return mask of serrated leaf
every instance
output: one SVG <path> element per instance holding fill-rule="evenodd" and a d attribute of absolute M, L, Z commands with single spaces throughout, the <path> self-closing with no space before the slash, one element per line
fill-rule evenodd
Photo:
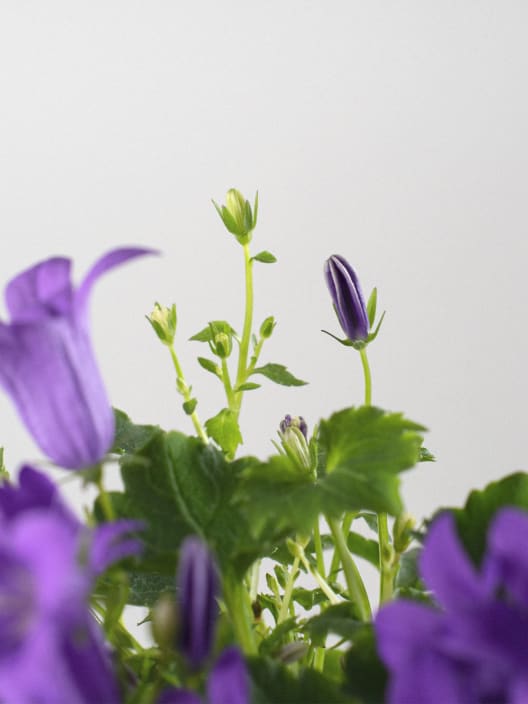
<path fill-rule="evenodd" d="M 504 506 L 513 506 L 528 511 L 528 474 L 519 472 L 487 485 L 483 490 L 476 490 L 471 492 L 464 507 L 460 509 L 453 509 L 456 520 L 459 535 L 466 550 L 475 564 L 479 565 L 485 552 L 488 528 L 496 513 Z"/>
<path fill-rule="evenodd" d="M 198 357 L 197 360 L 201 367 L 217 376 L 221 375 L 220 374 L 220 369 L 218 365 L 214 361 L 207 358 L 202 357 Z"/>
<path fill-rule="evenodd" d="M 278 384 L 288 386 L 300 386 L 305 385 L 308 383 L 297 378 L 287 370 L 287 368 L 283 365 L 275 363 L 269 363 L 253 370 L 252 374 L 260 374 Z"/>
<path fill-rule="evenodd" d="M 111 451 L 119 454 L 130 453 L 134 453 L 146 444 L 155 433 L 162 432 L 158 426 L 144 425 L 137 425 L 132 422 L 126 413 L 118 409 L 114 408 L 114 412 L 116 427 L 114 441 Z"/>
<path fill-rule="evenodd" d="M 196 407 L 198 402 L 196 398 L 192 398 L 187 401 L 183 402 L 182 405 L 184 412 L 188 415 L 192 415 Z"/>
<path fill-rule="evenodd" d="M 261 386 L 260 384 L 249 382 L 247 382 L 242 384 L 235 389 L 236 392 L 241 391 L 245 391 L 254 390 L 260 388 Z"/>
<path fill-rule="evenodd" d="M 318 479 L 294 471 L 285 457 L 272 457 L 266 462 L 252 461 L 242 474 L 240 489 L 241 501 L 245 504 L 247 515 L 256 534 L 269 535 L 292 530 L 309 533 L 317 516 L 322 513 L 336 518 L 346 511 L 359 511 L 384 512 L 397 516 L 401 509 L 398 474 L 417 463 L 422 439 L 419 433 L 422 427 L 398 414 L 390 414 L 372 406 L 346 409 L 321 422 L 319 432 L 319 444 L 326 461 L 326 468 L 320 466 Z"/>
<path fill-rule="evenodd" d="M 295 629 L 296 625 L 296 617 L 291 617 L 276 626 L 273 630 L 270 635 L 263 639 L 259 645 L 259 655 L 274 655 L 285 641 L 285 636 Z"/>
<path fill-rule="evenodd" d="M 227 454 L 231 456 L 235 453 L 236 449 L 243 441 L 237 419 L 237 414 L 229 409 L 224 408 L 215 416 L 209 419 L 205 423 L 205 428 L 207 433 L 222 449 Z"/>
<path fill-rule="evenodd" d="M 270 252 L 264 250 L 253 256 L 251 259 L 259 262 L 266 263 L 275 263 L 277 260 L 275 256 Z"/>

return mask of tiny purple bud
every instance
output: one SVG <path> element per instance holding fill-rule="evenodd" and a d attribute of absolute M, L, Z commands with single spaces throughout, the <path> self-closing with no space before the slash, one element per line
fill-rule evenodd
<path fill-rule="evenodd" d="M 205 543 L 196 536 L 188 536 L 181 546 L 177 580 L 180 633 L 179 634 L 179 646 L 193 669 L 198 669 L 210 654 L 213 645 L 218 609 L 216 598 L 219 588 L 218 572 L 214 560 Z"/>
<path fill-rule="evenodd" d="M 290 414 L 286 414 L 284 418 L 280 423 L 280 432 L 285 433 L 286 429 L 292 427 L 297 427 L 301 432 L 307 441 L 308 428 L 307 424 L 305 420 L 302 416 L 291 416 Z"/>
<path fill-rule="evenodd" d="M 325 263 L 324 271 L 326 280 L 340 324 L 347 338 L 353 342 L 365 341 L 368 337 L 370 326 L 364 298 L 357 275 L 346 259 L 338 255 L 332 255 Z"/>

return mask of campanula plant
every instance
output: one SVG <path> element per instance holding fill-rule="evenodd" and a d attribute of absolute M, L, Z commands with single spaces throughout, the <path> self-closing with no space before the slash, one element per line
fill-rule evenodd
<path fill-rule="evenodd" d="M 290 389 L 307 384 L 270 355 L 275 335 L 287 335 L 280 318 L 267 311 L 263 320 L 255 323 L 256 271 L 278 260 L 269 250 L 257 248 L 258 197 L 251 203 L 236 189 L 230 189 L 218 211 L 217 236 L 226 229 L 225 248 L 240 252 L 243 282 L 239 321 L 204 314 L 190 340 L 200 351 L 196 366 L 184 370 L 180 320 L 187 316 L 187 301 L 155 303 L 146 320 L 162 345 L 152 364 L 164 364 L 161 348 L 167 356 L 167 376 L 182 402 L 171 429 L 135 423 L 124 412 L 111 407 L 92 347 L 88 310 L 91 289 L 102 273 L 153 250 L 136 247 L 113 250 L 98 260 L 78 287 L 71 283 L 71 259 L 53 256 L 18 275 L 5 287 L 9 322 L 0 324 L 0 382 L 43 454 L 42 462 L 58 465 L 45 473 L 39 466 L 6 467 L 0 450 L 0 704 L 314 704 L 522 703 L 528 699 L 528 475 L 519 471 L 471 494 L 464 507 L 417 519 L 407 513 L 400 485 L 400 474 L 435 458 L 424 446 L 425 427 L 401 413 L 374 405 L 372 375 L 367 352 L 379 333 L 383 315 L 377 319 L 377 287 L 366 300 L 357 268 L 359 253 L 332 254 L 324 264 L 320 295 L 328 294 L 328 319 L 313 322 L 312 336 L 330 322 L 332 305 L 344 337 L 330 336 L 359 355 L 363 380 L 345 377 L 351 403 L 325 418 L 306 418 L 295 398 L 277 409 L 278 430 L 263 428 L 270 454 L 263 459 L 244 452 L 244 431 L 259 406 L 257 391 L 264 380 Z M 68 506 L 48 473 L 91 487 L 82 506 Z M 190 382 L 199 373 L 221 385 L 221 401 L 216 406 Z M 312 370 L 311 392 L 326 399 L 333 393 Z M 120 474 L 115 491 L 105 491 L 102 472 Z M 144 608 L 140 624 L 130 630 L 130 606 Z M 331 364 L 334 351 L 329 344 L 325 364 Z M 154 291 L 145 297 L 145 311 L 155 296 Z M 364 580 L 366 562 L 372 579 Z"/>

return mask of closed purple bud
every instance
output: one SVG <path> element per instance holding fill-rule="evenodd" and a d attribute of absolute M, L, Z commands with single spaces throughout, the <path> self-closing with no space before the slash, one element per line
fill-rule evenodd
<path fill-rule="evenodd" d="M 205 543 L 196 536 L 190 536 L 182 543 L 177 578 L 180 633 L 179 631 L 179 646 L 193 669 L 198 669 L 208 657 L 212 649 L 218 612 L 216 599 L 219 589 L 218 571 L 215 562 Z"/>
<path fill-rule="evenodd" d="M 338 255 L 332 255 L 325 263 L 324 271 L 326 280 L 340 324 L 347 338 L 352 342 L 367 341 L 370 328 L 366 305 L 357 275 L 346 259 Z"/>
<path fill-rule="evenodd" d="M 284 418 L 280 423 L 280 429 L 282 433 L 285 433 L 287 428 L 294 427 L 299 429 L 306 440 L 308 439 L 307 432 L 308 434 L 308 428 L 307 424 L 305 420 L 302 416 L 291 416 L 290 414 L 286 414 Z"/>
<path fill-rule="evenodd" d="M 57 257 L 46 260 L 21 273 L 8 284 L 5 293 L 11 323 L 0 323 L 0 384 L 11 397 L 28 429 L 41 449 L 49 458 L 62 467 L 76 469 L 95 465 L 101 460 L 112 444 L 115 429 L 113 412 L 96 361 L 91 343 L 88 316 L 88 299 L 94 283 L 105 272 L 133 258 L 153 252 L 145 249 L 125 248 L 111 251 L 97 261 L 78 288 L 73 287 L 70 276 L 71 259 Z"/>

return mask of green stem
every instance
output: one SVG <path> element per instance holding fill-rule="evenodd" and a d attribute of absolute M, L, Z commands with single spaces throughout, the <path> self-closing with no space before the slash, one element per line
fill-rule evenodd
<path fill-rule="evenodd" d="M 325 567 L 324 562 L 324 555 L 321 538 L 319 522 L 319 518 L 317 518 L 314 527 L 313 532 L 314 540 L 314 544 L 316 555 L 317 569 L 320 574 L 326 579 Z"/>
<path fill-rule="evenodd" d="M 352 523 L 356 515 L 354 512 L 345 514 L 342 525 L 342 532 L 348 545 L 348 537 Z M 330 573 L 332 576 L 336 575 L 339 567 L 340 561 L 340 554 L 336 547 L 334 551 L 330 569 Z"/>
<path fill-rule="evenodd" d="M 182 368 L 177 356 L 173 344 L 169 348 L 174 368 L 176 372 L 177 380 L 177 388 L 183 397 L 185 402 L 189 402 L 191 399 L 191 395 L 190 390 L 185 381 L 185 380 Z M 208 442 L 208 438 L 195 410 L 190 415 L 193 425 L 197 434 L 206 445 Z"/>
<path fill-rule="evenodd" d="M 372 382 L 371 373 L 366 350 L 366 347 L 363 347 L 360 351 L 360 355 L 363 368 L 365 384 L 365 398 L 364 405 L 368 406 L 371 405 L 372 393 Z"/>
<path fill-rule="evenodd" d="M 334 538 L 334 543 L 340 557 L 349 594 L 349 598 L 356 604 L 359 614 L 362 620 L 367 621 L 371 620 L 371 609 L 367 593 L 359 572 L 350 553 L 345 539 L 338 521 L 327 517 L 327 522 L 330 528 Z"/>
<path fill-rule="evenodd" d="M 313 664 L 314 670 L 321 672 L 323 672 L 324 666 L 325 656 L 326 652 L 324 647 L 315 647 L 315 652 Z"/>
<path fill-rule="evenodd" d="M 309 572 L 315 579 L 321 589 L 332 605 L 335 605 L 341 603 L 340 599 L 330 586 L 324 577 L 320 574 L 318 570 L 312 566 L 306 557 L 303 547 L 298 543 L 295 544 L 298 551 L 298 556 L 307 572 Z"/>
<path fill-rule="evenodd" d="M 245 654 L 250 655 L 256 655 L 257 649 L 253 627 L 253 615 L 249 595 L 242 582 L 233 576 L 224 578 L 224 585 L 223 593 L 224 599 L 237 639 Z"/>
<path fill-rule="evenodd" d="M 380 586 L 380 605 L 392 599 L 394 578 L 393 557 L 393 550 L 390 544 L 388 525 L 388 518 L 386 513 L 379 513 L 378 518 L 379 552 Z"/>
<path fill-rule="evenodd" d="M 114 509 L 104 485 L 103 480 L 103 472 L 102 466 L 96 484 L 98 488 L 101 505 L 105 518 L 108 522 L 115 520 L 116 516 L 115 515 Z"/>
<path fill-rule="evenodd" d="M 289 573 L 277 621 L 277 625 L 284 621 L 287 618 L 295 581 L 299 569 L 300 557 L 296 556 L 293 561 L 291 569 Z"/>
<path fill-rule="evenodd" d="M 232 410 L 235 404 L 235 400 L 233 391 L 226 359 L 221 359 L 222 375 L 222 379 L 226 393 L 227 400 L 229 409 Z"/>
<path fill-rule="evenodd" d="M 253 313 L 253 287 L 252 264 L 249 247 L 249 244 L 244 244 L 245 280 L 245 311 L 243 331 L 240 345 L 236 381 L 235 385 L 237 388 L 244 383 L 247 377 L 247 364 L 251 333 Z M 239 414 L 242 401 L 243 391 L 237 391 L 235 401 L 235 411 Z"/>

